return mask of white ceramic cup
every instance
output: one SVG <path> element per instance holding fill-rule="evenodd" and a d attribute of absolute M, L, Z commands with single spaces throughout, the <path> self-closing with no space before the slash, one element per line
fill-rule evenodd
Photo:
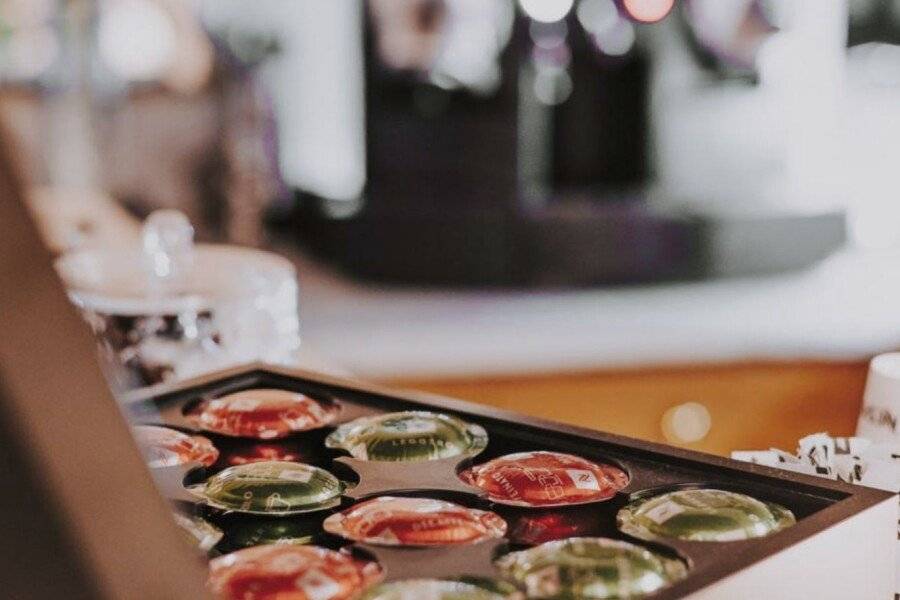
<path fill-rule="evenodd" d="M 900 352 L 877 355 L 870 363 L 862 408 L 858 422 L 856 434 L 877 443 L 883 442 L 900 443 Z"/>

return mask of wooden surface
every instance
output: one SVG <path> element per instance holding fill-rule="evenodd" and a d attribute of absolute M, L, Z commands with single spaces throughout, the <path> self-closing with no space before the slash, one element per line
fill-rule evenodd
<path fill-rule="evenodd" d="M 852 435 L 861 403 L 868 363 L 862 362 L 778 362 L 587 372 L 568 374 L 544 374 L 483 378 L 393 380 L 387 383 L 456 397 L 559 421 L 718 454 L 727 454 L 733 450 L 777 447 L 793 451 L 799 438 L 812 432 L 827 431 L 836 435 Z M 663 434 L 662 419 L 667 410 L 689 402 L 696 402 L 705 407 L 711 419 L 708 434 L 697 442 L 681 443 Z"/>

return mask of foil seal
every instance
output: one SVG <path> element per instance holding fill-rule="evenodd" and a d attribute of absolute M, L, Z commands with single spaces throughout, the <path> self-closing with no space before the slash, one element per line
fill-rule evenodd
<path fill-rule="evenodd" d="M 312 546 L 269 545 L 244 549 L 210 560 L 208 585 L 217 597 L 226 600 L 348 600 L 355 598 L 367 588 L 380 581 L 383 576 L 381 567 L 375 562 L 359 560 L 348 553 Z"/>
<path fill-rule="evenodd" d="M 585 537 L 599 535 L 605 528 L 605 518 L 601 512 L 590 506 L 581 506 L 576 508 L 539 510 L 531 509 L 506 509 L 502 514 L 508 525 L 507 537 L 513 544 L 533 545 L 573 537 Z"/>
<path fill-rule="evenodd" d="M 358 542 L 380 545 L 397 546 L 440 546 L 472 544 L 491 539 L 503 537 L 506 530 L 506 523 L 500 516 L 492 512 L 471 509 L 454 503 L 435 499 L 383 496 L 359 503 L 342 512 L 328 516 L 323 525 L 327 532 Z"/>
<path fill-rule="evenodd" d="M 260 439 L 273 439 L 285 437 L 293 433 L 322 428 L 333 422 L 340 408 L 334 403 L 325 403 L 300 393 L 275 389 L 251 389 L 230 394 L 214 399 L 204 400 L 190 410 L 186 416 L 198 429 L 227 436 Z"/>
<path fill-rule="evenodd" d="M 617 516 L 618 527 L 624 533 L 644 540 L 673 539 L 708 542 L 725 542 L 764 537 L 795 524 L 795 516 L 787 509 L 774 503 L 764 502 L 744 494 L 716 489 L 684 489 L 636 500 L 620 510 Z"/>
<path fill-rule="evenodd" d="M 449 415 L 424 411 L 407 411 L 360 418 L 338 427 L 326 440 L 326 447 L 345 450 L 353 457 L 360 460 L 377 461 L 413 462 L 456 457 L 469 457 L 477 455 L 486 447 L 488 439 L 487 434 L 479 425 L 468 423 Z"/>
<path fill-rule="evenodd" d="M 323 469 L 300 463 L 272 461 L 251 463 L 227 468 L 209 478 L 203 483 L 187 487 L 189 491 L 200 498 L 209 506 L 222 510 L 240 513 L 273 516 L 293 515 L 323 510 L 337 506 L 340 502 L 344 486 L 334 475 Z"/>
<path fill-rule="evenodd" d="M 147 463 L 152 468 L 159 468 L 183 465 L 193 462 L 197 462 L 208 467 L 215 463 L 219 456 L 219 452 L 208 438 L 197 435 L 188 435 L 182 432 L 165 427 L 146 425 L 137 425 L 132 428 L 135 440 Z"/>
<path fill-rule="evenodd" d="M 222 530 L 200 517 L 194 515 L 190 516 L 179 513 L 173 513 L 174 520 L 180 530 L 184 533 L 187 540 L 194 546 L 204 552 L 209 552 L 223 538 L 224 534 Z"/>
<path fill-rule="evenodd" d="M 248 446 L 222 450 L 223 463 L 232 466 L 247 464 L 257 462 L 279 461 L 296 462 L 305 462 L 312 457 L 310 452 L 306 452 L 302 449 L 293 447 L 282 440 L 280 443 L 258 443 Z"/>
<path fill-rule="evenodd" d="M 231 524 L 226 527 L 227 531 L 225 542 L 230 549 L 238 549 L 256 546 L 273 544 L 292 545 L 303 545 L 312 544 L 320 532 L 319 521 L 285 518 L 276 519 L 266 518 L 253 518 Z"/>
<path fill-rule="evenodd" d="M 497 560 L 496 566 L 505 576 L 519 584 L 530 598 L 569 600 L 574 598 L 589 599 L 636 598 L 653 593 L 685 577 L 687 570 L 683 561 L 666 557 L 643 547 L 623 541 L 588 537 L 549 542 L 529 549 L 508 554 Z"/>
<path fill-rule="evenodd" d="M 411 579 L 378 585 L 363 596 L 363 600 L 517 600 L 523 597 L 521 593 L 513 587 L 501 582 L 488 582 L 465 580 Z"/>
<path fill-rule="evenodd" d="M 459 477 L 465 482 L 486 491 L 490 500 L 500 504 L 525 507 L 560 507 L 604 501 L 611 498 L 628 484 L 629 477 L 621 468 L 612 465 L 597 463 L 569 454 L 544 451 L 532 451 L 512 454 L 500 457 L 462 472 Z"/>

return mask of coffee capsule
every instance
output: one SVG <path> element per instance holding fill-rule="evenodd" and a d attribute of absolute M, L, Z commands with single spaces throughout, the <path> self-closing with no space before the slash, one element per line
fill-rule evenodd
<path fill-rule="evenodd" d="M 260 439 L 282 438 L 293 433 L 321 428 L 331 423 L 340 411 L 335 403 L 321 401 L 300 393 L 275 389 L 253 389 L 230 394 L 217 398 L 203 401 L 189 411 L 187 416 L 199 429 L 227 436 Z"/>
<path fill-rule="evenodd" d="M 626 534 L 645 540 L 668 539 L 713 542 L 721 542 L 763 537 L 795 524 L 796 520 L 791 511 L 777 504 L 760 501 L 748 495 L 716 489 L 684 489 L 636 500 L 619 511 L 617 518 L 619 529 Z"/>
<path fill-rule="evenodd" d="M 320 468 L 300 463 L 272 461 L 253 463 L 231 467 L 213 475 L 203 483 L 187 487 L 189 491 L 201 498 L 207 505 L 223 510 L 241 513 L 274 516 L 299 514 L 327 509 L 339 505 L 344 486 L 333 474 Z"/>
<path fill-rule="evenodd" d="M 508 554 L 497 560 L 496 565 L 503 574 L 523 587 L 528 598 L 555 599 L 591 599 L 634 598 L 650 594 L 686 576 L 686 566 L 682 561 L 669 558 L 631 543 L 603 538 L 587 537 L 549 542 L 529 549 Z"/>
<path fill-rule="evenodd" d="M 513 600 L 521 597 L 520 593 L 511 586 L 506 586 L 499 582 L 495 585 L 482 586 L 477 583 L 467 581 L 427 579 L 409 579 L 378 585 L 363 596 L 363 600 Z"/>
<path fill-rule="evenodd" d="M 508 525 L 507 537 L 513 544 L 534 545 L 565 538 L 600 535 L 605 528 L 605 515 L 592 506 L 578 506 L 570 508 L 557 508 L 542 510 L 520 508 L 500 510 L 502 516 Z"/>
<path fill-rule="evenodd" d="M 278 461 L 297 462 L 305 462 L 309 454 L 298 448 L 293 448 L 285 442 L 279 443 L 258 443 L 246 447 L 234 448 L 229 450 L 223 449 L 223 462 L 230 466 L 241 465 L 256 462 Z"/>
<path fill-rule="evenodd" d="M 324 521 L 324 529 L 328 532 L 358 542 L 395 546 L 441 546 L 477 543 L 489 539 L 503 537 L 506 530 L 506 523 L 500 516 L 492 512 L 472 509 L 446 501 L 434 499 L 384 496 L 361 502 L 342 512 L 331 515 Z"/>
<path fill-rule="evenodd" d="M 209 564 L 209 586 L 217 597 L 227 600 L 348 600 L 356 597 L 365 589 L 381 580 L 383 572 L 376 562 L 360 560 L 347 553 L 311 546 L 270 545 L 243 549 L 214 559 Z"/>
<path fill-rule="evenodd" d="M 223 538 L 224 534 L 220 529 L 202 518 L 195 515 L 190 516 L 179 513 L 173 513 L 174 519 L 180 530 L 184 532 L 190 543 L 204 552 L 208 552 Z"/>
<path fill-rule="evenodd" d="M 188 435 L 179 431 L 165 427 L 145 425 L 138 425 L 133 427 L 133 433 L 137 444 L 149 466 L 153 468 L 171 467 L 196 462 L 206 466 L 210 466 L 218 460 L 219 453 L 210 440 L 205 437 L 196 435 Z"/>
<path fill-rule="evenodd" d="M 597 463 L 569 454 L 544 451 L 534 451 L 510 454 L 473 467 L 460 474 L 462 480 L 487 492 L 489 500 L 500 504 L 528 507 L 560 507 L 608 500 L 629 483 L 628 475 L 620 468 L 609 464 Z"/>
<path fill-rule="evenodd" d="M 326 438 L 326 447 L 342 449 L 358 460 L 412 462 L 448 458 L 473 456 L 479 453 L 486 447 L 488 439 L 485 430 L 479 425 L 468 423 L 450 415 L 421 411 L 406 411 L 359 418 L 341 426 Z"/>
<path fill-rule="evenodd" d="M 301 545 L 312 544 L 320 531 L 320 522 L 306 519 L 288 518 L 272 519 L 268 518 L 245 519 L 227 526 L 226 544 L 230 548 L 237 549 L 270 544 Z"/>

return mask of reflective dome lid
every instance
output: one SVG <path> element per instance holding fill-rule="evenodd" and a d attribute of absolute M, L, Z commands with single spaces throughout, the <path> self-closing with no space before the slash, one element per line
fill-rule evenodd
<path fill-rule="evenodd" d="M 103 312 L 122 314 L 134 314 L 205 309 L 221 299 L 265 295 L 286 282 L 295 287 L 295 273 L 291 263 L 278 255 L 264 251 L 227 245 L 194 244 L 193 227 L 181 211 L 161 210 L 151 214 L 144 222 L 140 246 L 121 248 L 84 249 L 67 254 L 57 260 L 56 268 L 77 305 Z"/>

